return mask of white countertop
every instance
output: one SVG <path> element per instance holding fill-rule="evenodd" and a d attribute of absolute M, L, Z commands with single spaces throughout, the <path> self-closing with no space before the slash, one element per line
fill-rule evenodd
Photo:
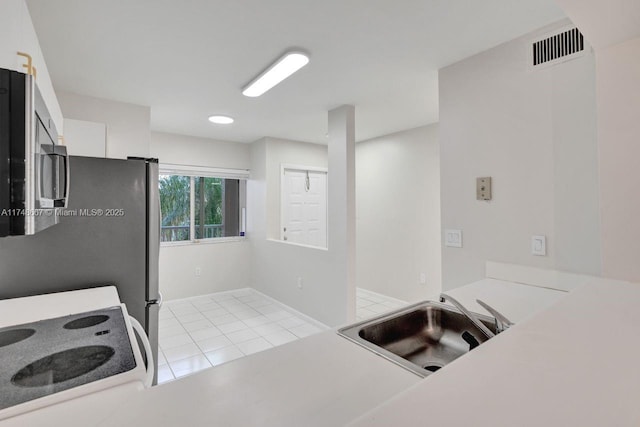
<path fill-rule="evenodd" d="M 553 305 L 568 294 L 567 292 L 488 278 L 446 292 L 464 305 L 470 311 L 481 314 L 491 315 L 477 303 L 476 299 L 482 300 L 501 313 L 514 323 L 518 323 Z"/>
<path fill-rule="evenodd" d="M 128 389 L 117 392 L 113 389 L 47 408 L 10 420 L 1 426 L 43 426 L 63 424 L 67 426 L 174 426 L 178 425 L 265 426 L 332 426 L 336 425 L 373 426 L 428 424 L 447 426 L 569 426 L 640 425 L 640 407 L 636 404 L 640 394 L 640 345 L 635 338 L 640 320 L 640 286 L 600 280 L 568 294 L 550 290 L 487 279 L 449 293 L 478 311 L 471 303 L 479 297 L 520 323 L 424 380 L 419 377 L 329 331 L 224 364 L 148 390 Z M 614 346 L 597 347 L 602 337 L 615 337 Z M 531 316 L 542 309 L 541 315 Z"/>
<path fill-rule="evenodd" d="M 575 290 L 538 315 L 518 324 L 404 392 L 353 422 L 351 426 L 429 425 L 446 426 L 560 426 L 565 427 L 640 426 L 640 369 L 637 364 L 640 359 L 640 285 L 600 280 Z"/>
<path fill-rule="evenodd" d="M 211 419 L 219 426 L 324 426 L 343 425 L 370 408 L 377 406 L 398 393 L 419 382 L 420 378 L 358 346 L 352 344 L 331 330 L 234 361 L 152 389 L 140 395 L 101 426 L 145 425 L 156 426 L 188 426 L 211 425 Z"/>
<path fill-rule="evenodd" d="M 226 426 L 319 426 L 342 425 L 420 381 L 419 377 L 338 336 L 333 330 L 322 333 L 218 366 L 178 380 L 138 392 L 134 389 L 106 395 L 99 393 L 12 419 L 1 426 L 52 426 L 52 420 L 61 420 L 59 425 L 84 427 L 91 426 L 200 426 L 207 425 Z"/>

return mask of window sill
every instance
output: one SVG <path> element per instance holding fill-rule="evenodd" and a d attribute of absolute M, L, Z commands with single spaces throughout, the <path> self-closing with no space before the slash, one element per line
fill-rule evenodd
<path fill-rule="evenodd" d="M 272 239 L 270 238 L 266 241 L 277 243 L 293 246 L 316 250 L 324 251 L 328 251 L 328 247 L 324 247 L 309 245 L 298 243 L 290 242 L 278 239 Z"/>
<path fill-rule="evenodd" d="M 236 236 L 234 237 L 228 237 L 207 239 L 197 240 L 180 241 L 172 242 L 161 242 L 160 246 L 163 247 L 191 246 L 203 245 L 238 242 L 242 242 L 247 240 L 247 236 Z"/>

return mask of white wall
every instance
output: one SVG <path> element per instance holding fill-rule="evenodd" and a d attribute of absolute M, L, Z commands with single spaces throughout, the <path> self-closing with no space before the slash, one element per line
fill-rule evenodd
<path fill-rule="evenodd" d="M 326 146 L 271 138 L 264 138 L 251 145 L 251 178 L 248 183 L 247 194 L 248 235 L 252 248 L 251 283 L 253 287 L 321 321 L 326 322 L 333 317 L 338 309 L 326 291 L 328 282 L 331 277 L 331 266 L 329 254 L 326 250 L 307 248 L 269 239 L 279 237 L 280 195 L 280 164 L 289 163 L 320 167 L 327 167 Z M 303 290 L 297 289 L 297 277 L 303 279 Z"/>
<path fill-rule="evenodd" d="M 176 246 L 161 246 L 160 253 L 159 274 L 160 290 L 165 300 L 171 300 L 208 294 L 233 289 L 248 287 L 250 283 L 249 269 L 251 265 L 250 246 L 246 240 L 228 242 L 191 244 Z M 201 276 L 195 277 L 195 267 L 201 268 Z"/>
<path fill-rule="evenodd" d="M 462 61 L 440 70 L 440 122 L 442 227 L 463 229 L 463 249 L 443 247 L 442 256 L 443 289 L 447 290 L 484 277 L 485 261 L 490 260 L 598 275 L 601 269 L 599 227 L 594 58 L 592 54 L 544 70 L 530 70 L 528 66 L 531 40 L 559 26 L 553 25 Z M 493 176 L 493 200 L 488 202 L 477 201 L 475 197 L 475 179 L 482 176 Z M 530 237 L 538 234 L 547 235 L 547 256 L 537 257 L 530 254 Z"/>
<path fill-rule="evenodd" d="M 407 301 L 416 301 L 437 296 L 441 292 L 440 205 L 440 179 L 438 126 L 434 124 L 357 143 L 356 148 L 357 253 L 357 286 Z M 426 273 L 426 284 L 419 284 L 420 273 Z"/>
<path fill-rule="evenodd" d="M 336 289 L 336 281 L 332 253 L 328 250 L 303 247 L 274 240 L 269 240 L 270 236 L 278 237 L 280 206 L 279 198 L 280 186 L 280 163 L 290 163 L 321 167 L 327 167 L 326 146 L 269 138 L 264 138 L 251 145 L 251 178 L 248 183 L 247 194 L 248 235 L 252 246 L 251 286 L 322 322 L 333 325 L 343 322 L 345 317 L 345 307 L 340 302 L 344 300 L 340 289 Z M 303 279 L 303 289 L 297 289 L 298 277 Z"/>
<path fill-rule="evenodd" d="M 159 132 L 151 132 L 151 141 L 150 155 L 159 159 L 160 163 L 238 169 L 250 169 L 250 145 L 234 142 L 221 141 L 203 138 Z"/>
<path fill-rule="evenodd" d="M 160 252 L 160 289 L 165 299 L 169 300 L 246 287 L 250 285 L 251 247 L 247 240 L 229 242 L 190 244 L 175 246 L 162 246 Z M 250 145 L 165 133 L 151 132 L 151 140 L 150 155 L 159 159 L 163 163 L 236 169 L 250 169 Z M 201 275 L 195 276 L 196 267 L 200 269 Z"/>
<path fill-rule="evenodd" d="M 600 187 L 602 228 L 603 276 L 640 282 L 640 264 L 638 260 L 640 248 L 640 163 L 640 37 L 597 51 L 598 135 L 598 144 L 600 156 Z"/>
<path fill-rule="evenodd" d="M 26 64 L 26 58 L 17 56 L 18 51 L 32 55 L 32 65 L 36 67 L 37 75 L 36 81 L 46 105 L 59 133 L 63 135 L 63 117 L 40 46 L 25 0 L 2 0 L 2 12 L 0 16 L 0 67 L 26 73 L 26 69 L 21 65 Z"/>
<path fill-rule="evenodd" d="M 605 2 L 594 0 L 557 0 L 568 16 L 578 24 L 589 41 L 596 47 L 597 111 L 601 211 L 602 261 L 602 276 L 640 282 L 640 264 L 637 257 L 640 252 L 640 199 L 638 195 L 640 147 L 638 143 L 640 131 L 640 3 L 636 0 L 612 0 Z"/>
<path fill-rule="evenodd" d="M 148 157 L 150 152 L 150 107 L 142 106 L 86 96 L 60 91 L 57 96 L 65 118 L 92 122 L 105 123 L 107 128 L 106 145 L 106 157 L 111 158 L 120 158 L 124 159 L 129 156 Z"/>
<path fill-rule="evenodd" d="M 553 69 L 551 80 L 552 101 L 551 112 L 553 143 L 553 173 L 554 183 L 553 190 L 554 233 L 552 246 L 555 269 L 576 273 L 599 275 L 602 271 L 602 249 L 600 223 L 600 207 L 598 160 L 596 94 L 596 71 L 593 55 L 584 60 L 572 61 Z"/>

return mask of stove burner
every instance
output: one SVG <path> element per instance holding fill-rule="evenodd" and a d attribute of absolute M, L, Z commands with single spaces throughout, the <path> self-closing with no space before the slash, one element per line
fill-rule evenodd
<path fill-rule="evenodd" d="M 66 329 L 79 329 L 91 327 L 102 323 L 108 320 L 110 316 L 104 315 L 92 315 L 94 316 L 89 316 L 81 318 L 71 321 L 62 326 Z"/>
<path fill-rule="evenodd" d="M 0 332 L 0 348 L 6 346 L 17 343 L 30 337 L 35 334 L 36 331 L 33 329 L 16 329 Z"/>
<path fill-rule="evenodd" d="M 15 385 L 25 387 L 37 387 L 55 384 L 78 377 L 94 370 L 107 362 L 116 353 L 113 348 L 105 346 L 86 346 L 71 349 L 52 354 L 36 361 L 26 366 L 19 371 L 12 377 L 11 382 Z"/>

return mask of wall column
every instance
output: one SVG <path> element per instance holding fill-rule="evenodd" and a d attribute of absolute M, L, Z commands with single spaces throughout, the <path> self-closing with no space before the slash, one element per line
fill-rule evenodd
<path fill-rule="evenodd" d="M 350 322 L 355 320 L 355 282 L 356 267 L 355 220 L 355 107 L 350 105 L 343 105 L 328 112 L 328 247 L 339 283 L 334 284 L 343 288 L 346 320 Z"/>

